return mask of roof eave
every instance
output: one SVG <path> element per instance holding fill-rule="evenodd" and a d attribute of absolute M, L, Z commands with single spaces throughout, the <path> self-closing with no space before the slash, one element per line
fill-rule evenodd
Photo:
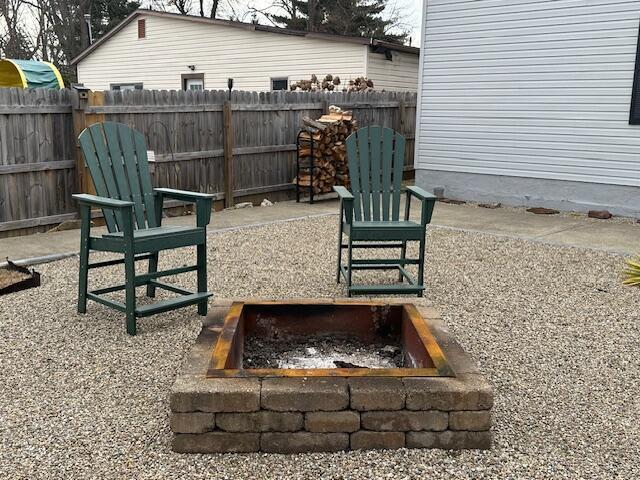
<path fill-rule="evenodd" d="M 75 57 L 71 60 L 70 64 L 75 65 L 82 60 L 101 45 L 121 30 L 126 26 L 136 17 L 142 13 L 140 9 L 134 11 L 126 17 L 117 25 L 113 28 L 97 41 L 90 45 L 81 52 Z"/>
<path fill-rule="evenodd" d="M 339 41 L 364 45 L 376 46 L 380 46 L 398 51 L 415 54 L 419 54 L 418 48 L 373 39 L 364 37 L 353 37 L 330 34 L 318 32 L 310 32 L 286 29 L 256 24 L 251 24 L 226 20 L 205 18 L 203 17 L 181 15 L 167 12 L 161 12 L 145 9 L 138 9 L 130 14 L 117 25 L 102 37 L 84 50 L 71 60 L 70 65 L 76 65 L 104 43 L 120 31 L 135 19 L 138 15 L 145 15 L 163 17 L 173 17 L 177 19 L 209 24 L 215 24 L 255 31 L 282 34 L 335 41 Z"/>

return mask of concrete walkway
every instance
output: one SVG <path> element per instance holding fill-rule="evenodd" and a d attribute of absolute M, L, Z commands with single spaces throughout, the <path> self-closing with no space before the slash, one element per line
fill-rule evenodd
<path fill-rule="evenodd" d="M 458 205 L 437 203 L 432 223 L 438 226 L 477 231 L 551 243 L 604 250 L 625 254 L 640 252 L 640 224 L 620 219 L 606 220 L 590 219 L 578 214 L 540 215 L 531 214 L 521 209 L 508 208 L 486 209 L 471 205 Z M 283 202 L 270 207 L 258 207 L 227 210 L 213 213 L 209 231 L 289 220 L 318 215 L 336 215 L 339 209 L 337 200 L 324 200 L 311 205 L 305 203 Z M 0 239 L 0 262 L 6 257 L 24 264 L 39 263 L 46 259 L 50 260 L 62 255 L 72 255 L 78 251 L 79 230 L 63 231 Z M 186 225 L 195 224 L 195 215 L 163 219 L 163 225 Z M 415 201 L 412 207 L 416 218 L 419 213 L 419 204 Z M 94 228 L 92 232 L 105 232 L 104 228 Z"/>

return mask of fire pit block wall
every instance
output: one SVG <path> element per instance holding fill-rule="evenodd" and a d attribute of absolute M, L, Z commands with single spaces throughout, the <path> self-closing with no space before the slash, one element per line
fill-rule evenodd
<path fill-rule="evenodd" d="M 489 449 L 492 441 L 491 431 L 493 396 L 491 386 L 437 317 L 428 321 L 456 376 L 452 377 L 321 377 L 206 378 L 208 354 L 216 340 L 215 328 L 205 328 L 173 387 L 170 397 L 173 451 L 185 453 L 267 452 L 279 453 L 328 452 L 355 449 L 435 448 L 444 449 Z"/>
<path fill-rule="evenodd" d="M 171 396 L 172 413 L 171 426 L 174 433 L 173 449 L 178 452 L 200 453 L 261 451 L 279 453 L 334 451 L 350 449 L 387 449 L 400 448 L 485 449 L 491 446 L 491 410 L 493 399 L 491 388 L 478 374 L 468 374 L 453 378 L 416 378 L 392 379 L 370 378 L 325 378 L 203 379 L 197 383 L 187 382 L 177 385 Z M 391 390 L 386 380 L 393 380 L 396 388 Z M 221 383 L 225 384 L 224 391 L 215 391 Z M 387 402 L 388 410 L 382 409 L 382 402 Z M 184 388 L 188 385 L 195 387 L 190 392 Z M 372 400 L 363 399 L 364 391 Z M 206 387 L 211 381 L 215 388 Z"/>

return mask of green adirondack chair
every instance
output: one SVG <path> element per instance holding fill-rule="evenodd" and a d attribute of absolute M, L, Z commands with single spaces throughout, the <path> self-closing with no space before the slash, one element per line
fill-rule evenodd
<path fill-rule="evenodd" d="M 213 294 L 207 292 L 206 247 L 206 227 L 210 220 L 213 195 L 162 188 L 152 188 L 144 136 L 125 124 L 106 122 L 92 125 L 80 133 L 79 140 L 97 195 L 77 194 L 72 196 L 79 202 L 81 221 L 80 272 L 79 280 L 78 313 L 86 313 L 87 298 L 126 313 L 126 332 L 135 336 L 137 318 L 196 304 L 200 315 L 206 315 L 208 298 Z M 178 226 L 161 226 L 163 201 L 167 198 L 196 203 L 196 227 Z M 123 263 L 125 267 L 125 284 L 90 291 L 87 290 L 88 270 Z M 158 251 L 196 245 L 197 253 L 197 264 L 158 272 Z M 156 280 L 161 277 L 197 270 L 197 293 Z M 146 305 L 136 306 L 135 287 L 146 285 L 147 296 L 155 297 L 156 287 L 178 293 L 178 297 Z M 101 236 L 90 236 L 91 207 L 102 208 L 108 232 Z M 120 259 L 89 263 L 90 250 L 121 253 L 125 256 Z M 148 259 L 148 273 L 136 275 L 134 262 Z M 125 303 L 118 302 L 103 295 L 125 289 Z"/>
<path fill-rule="evenodd" d="M 407 186 L 404 219 L 400 220 L 401 186 L 405 152 L 405 138 L 391 129 L 378 126 L 360 128 L 346 139 L 346 144 L 352 192 L 343 186 L 334 187 L 340 198 L 340 215 L 338 245 L 337 282 L 343 277 L 347 285 L 348 297 L 357 294 L 416 294 L 422 297 L 424 288 L 423 281 L 426 226 L 430 222 L 436 197 L 415 186 Z M 399 269 L 398 284 L 376 285 L 352 285 L 352 271 L 359 269 Z M 353 251 L 357 248 L 369 249 L 390 248 L 400 248 L 400 258 L 370 259 L 353 259 Z M 420 224 L 409 220 L 412 196 L 421 201 L 422 207 Z M 419 259 L 406 259 L 407 241 L 419 241 Z M 418 265 L 417 278 L 413 278 L 406 270 L 405 265 Z M 342 252 L 347 249 L 347 266 L 342 265 Z M 347 243 L 343 244 L 343 234 L 348 237 Z"/>

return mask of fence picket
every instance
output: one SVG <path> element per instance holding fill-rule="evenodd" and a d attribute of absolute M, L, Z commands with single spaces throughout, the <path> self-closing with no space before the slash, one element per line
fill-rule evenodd
<path fill-rule="evenodd" d="M 75 139 L 72 106 L 79 100 L 75 91 L 0 89 L 0 237 L 24 233 L 25 228 L 42 228 L 73 216 L 77 211 L 71 196 L 76 187 Z M 233 91 L 231 97 L 234 190 L 236 196 L 290 190 L 295 166 L 295 140 L 304 116 L 319 117 L 325 105 L 336 105 L 352 110 L 361 127 L 374 124 L 402 130 L 407 140 L 405 169 L 412 169 L 415 132 L 416 94 L 395 92 L 256 92 Z M 215 193 L 221 198 L 225 190 L 224 165 L 223 105 L 229 98 L 229 91 L 110 91 L 104 92 L 104 105 L 88 105 L 84 114 L 90 118 L 127 123 L 144 134 L 149 150 L 154 150 L 159 160 L 154 167 L 154 185 Z"/>

